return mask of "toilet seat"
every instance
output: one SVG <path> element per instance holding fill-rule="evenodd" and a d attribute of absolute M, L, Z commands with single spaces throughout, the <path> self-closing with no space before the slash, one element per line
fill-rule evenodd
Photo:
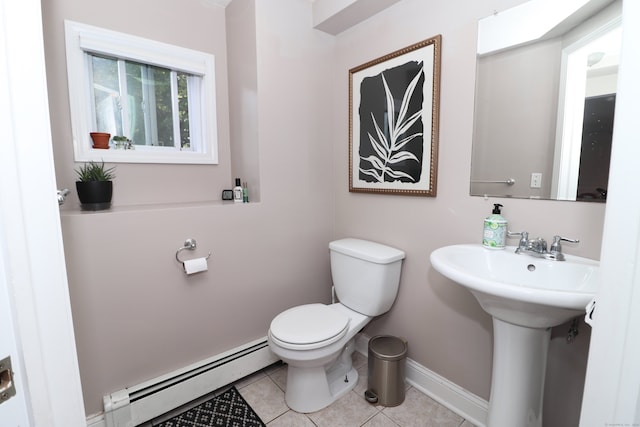
<path fill-rule="evenodd" d="M 281 313 L 272 320 L 269 332 L 273 341 L 284 348 L 303 350 L 310 350 L 326 346 L 339 340 L 347 333 L 350 319 L 347 315 L 324 304 L 308 304 L 291 308 Z"/>

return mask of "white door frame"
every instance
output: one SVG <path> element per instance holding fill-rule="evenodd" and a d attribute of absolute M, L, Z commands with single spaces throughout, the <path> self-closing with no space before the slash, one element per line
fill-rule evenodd
<path fill-rule="evenodd" d="M 640 108 L 640 57 L 637 51 L 637 42 L 640 38 L 640 2 L 636 0 L 623 0 L 623 31 L 610 172 L 601 258 L 601 285 L 598 293 L 582 407 L 580 426 L 584 427 L 614 425 L 640 425 L 640 196 L 638 190 L 640 179 L 640 139 L 637 127 Z"/>
<path fill-rule="evenodd" d="M 32 427 L 78 427 L 86 425 L 72 320 L 59 213 L 57 201 L 45 71 L 41 8 L 40 0 L 0 0 L 0 29 L 4 52 L 0 69 L 0 86 L 3 100 L 0 104 L 0 121 L 3 139 L 0 143 L 0 229 L 2 233 L 2 251 L 5 280 L 0 282 L 8 293 L 18 350 L 18 363 L 25 375 L 15 385 L 23 391 Z"/>
<path fill-rule="evenodd" d="M 587 87 L 588 55 L 592 50 L 593 43 L 605 36 L 620 29 L 622 18 L 618 17 L 589 33 L 562 50 L 559 97 L 553 171 L 551 189 L 552 198 L 560 200 L 576 200 L 582 143 L 585 102 L 587 95 Z"/>

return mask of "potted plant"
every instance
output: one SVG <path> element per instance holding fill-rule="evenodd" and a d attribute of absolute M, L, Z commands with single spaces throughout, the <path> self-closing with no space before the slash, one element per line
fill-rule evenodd
<path fill-rule="evenodd" d="M 109 143 L 111 135 L 109 133 L 101 132 L 90 132 L 90 135 L 93 141 L 93 149 L 109 149 Z"/>
<path fill-rule="evenodd" d="M 78 181 L 76 181 L 76 188 L 81 204 L 82 209 L 87 210 L 100 210 L 107 209 L 111 206 L 112 190 L 113 186 L 112 179 L 116 177 L 114 173 L 115 167 L 105 168 L 104 162 L 98 163 L 91 161 L 92 162 L 86 163 L 76 170 L 78 177 Z"/>
<path fill-rule="evenodd" d="M 117 149 L 133 149 L 133 145 L 132 140 L 131 140 L 125 136 L 118 135 L 111 138 L 114 142 L 116 150 Z"/>

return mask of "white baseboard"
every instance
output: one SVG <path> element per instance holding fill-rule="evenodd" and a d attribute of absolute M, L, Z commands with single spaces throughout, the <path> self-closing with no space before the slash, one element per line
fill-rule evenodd
<path fill-rule="evenodd" d="M 488 402 L 472 393 L 430 370 L 407 357 L 406 368 L 406 379 L 409 384 L 478 427 L 486 427 L 486 421 L 488 409 Z M 360 333 L 356 338 L 356 351 L 368 358 L 368 342 L 370 337 Z M 87 427 L 106 427 L 104 414 L 100 413 L 87 417 Z"/>
<path fill-rule="evenodd" d="M 440 404 L 446 407 L 478 427 L 486 427 L 486 422 L 488 410 L 488 402 L 445 378 L 430 370 L 409 358 L 407 358 L 406 365 L 406 380 L 409 384 L 422 392 Z M 359 334 L 356 339 L 356 350 L 368 358 L 368 341 L 371 338 L 363 334 Z"/>

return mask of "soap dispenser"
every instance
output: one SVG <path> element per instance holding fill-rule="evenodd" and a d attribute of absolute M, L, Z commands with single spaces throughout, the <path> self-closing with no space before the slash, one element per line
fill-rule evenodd
<path fill-rule="evenodd" d="M 504 249 L 506 244 L 507 230 L 507 221 L 501 214 L 501 208 L 504 207 L 500 204 L 494 204 L 494 208 L 491 215 L 487 217 L 484 221 L 483 239 L 482 242 L 483 246 L 490 249 Z"/>

